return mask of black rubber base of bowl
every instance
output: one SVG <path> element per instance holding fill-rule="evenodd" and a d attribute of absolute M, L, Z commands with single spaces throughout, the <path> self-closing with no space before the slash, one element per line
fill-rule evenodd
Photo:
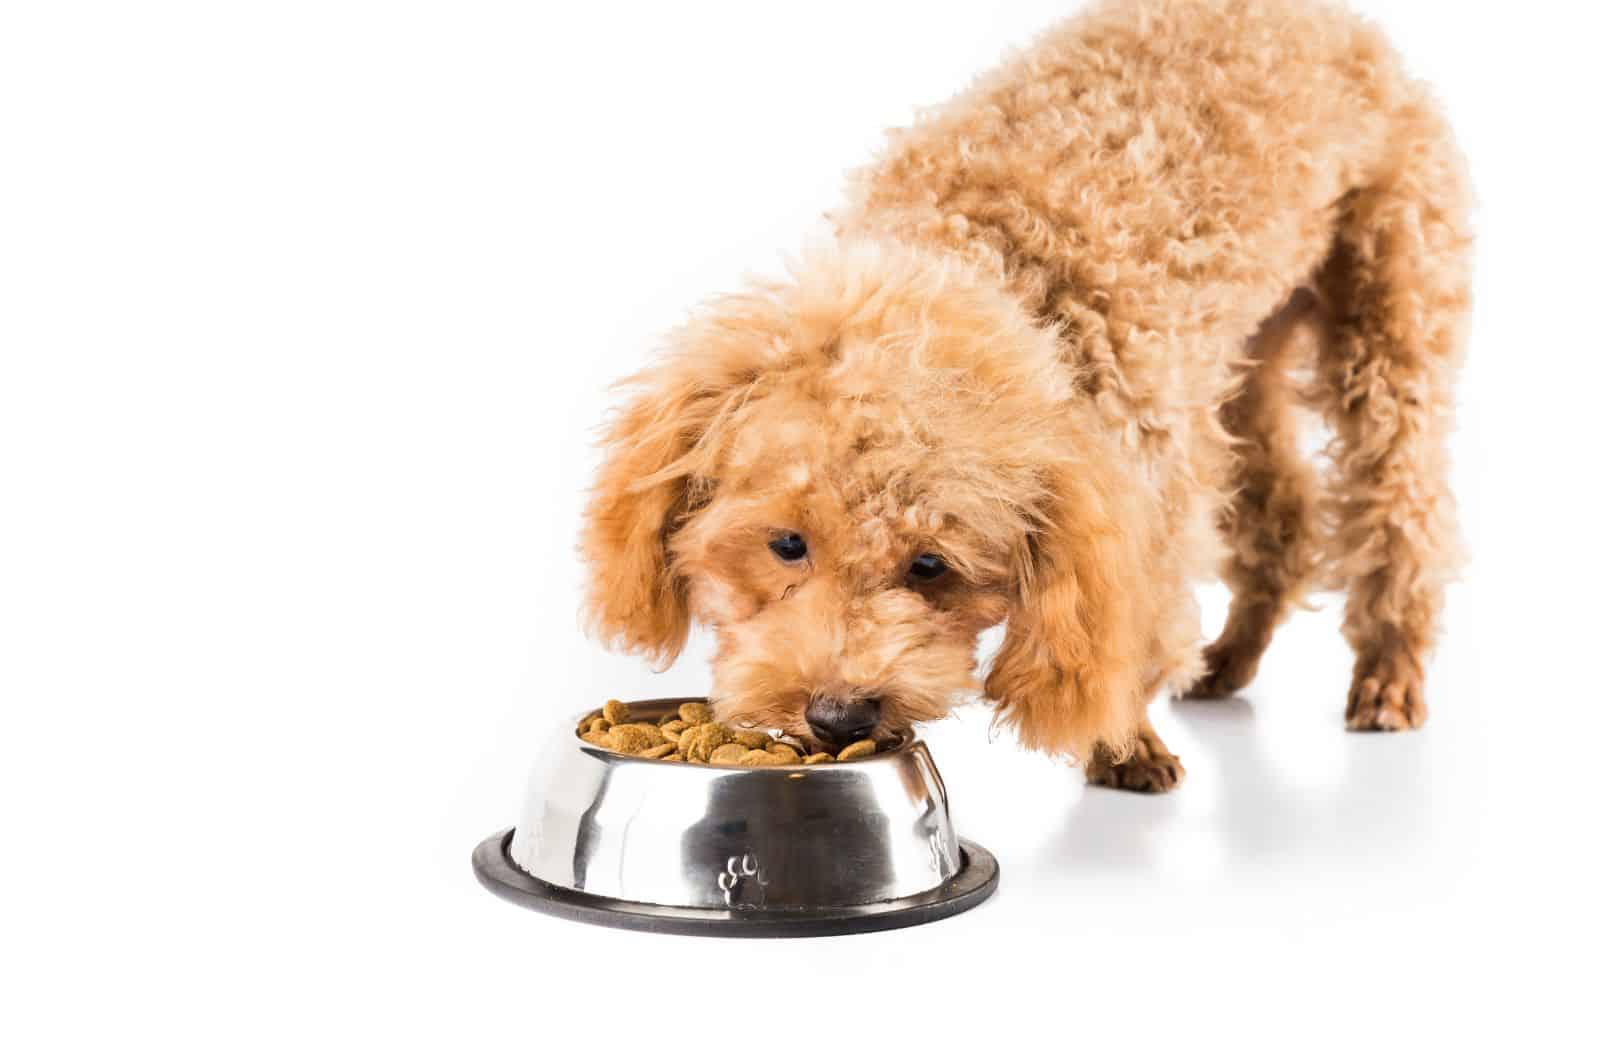
<path fill-rule="evenodd" d="M 487 837 L 474 851 L 471 864 L 478 879 L 486 888 L 506 900 L 543 913 L 585 923 L 654 933 L 753 938 L 828 936 L 898 929 L 947 918 L 977 906 L 993 894 L 998 883 L 999 864 L 985 848 L 961 839 L 962 865 L 957 874 L 940 887 L 908 898 L 860 906 L 798 910 L 715 910 L 648 904 L 600 897 L 549 884 L 526 873 L 509 856 L 512 829 Z"/>

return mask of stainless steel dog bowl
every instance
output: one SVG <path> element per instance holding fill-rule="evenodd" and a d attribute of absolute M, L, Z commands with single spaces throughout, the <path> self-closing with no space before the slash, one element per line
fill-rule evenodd
<path fill-rule="evenodd" d="M 662 762 L 621 755 L 579 740 L 576 717 L 565 736 L 552 742 L 533 771 L 523 814 L 516 828 L 484 839 L 473 855 L 474 870 L 485 887 L 512 901 L 565 918 L 654 932 L 746 936 L 831 935 L 902 927 L 948 917 L 982 903 L 996 888 L 999 867 L 988 851 L 955 835 L 944 786 L 925 745 L 916 739 L 869 759 L 818 766 L 749 768 Z M 631 702 L 632 714 L 646 721 L 661 718 L 687 699 Z"/>

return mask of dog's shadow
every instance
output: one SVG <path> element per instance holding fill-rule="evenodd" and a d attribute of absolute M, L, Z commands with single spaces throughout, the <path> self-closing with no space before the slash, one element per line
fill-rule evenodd
<path fill-rule="evenodd" d="M 1324 737 L 1345 742 L 1329 752 L 1339 759 L 1334 775 L 1310 779 L 1296 773 L 1293 750 L 1270 749 L 1250 700 L 1234 696 L 1224 700 L 1173 703 L 1167 740 L 1181 757 L 1188 751 L 1189 781 L 1174 795 L 1151 796 L 1089 787 L 1065 815 L 1059 835 L 1040 852 L 1051 867 L 1069 876 L 1141 874 L 1182 859 L 1199 860 L 1218 870 L 1249 869 L 1286 861 L 1301 867 L 1391 858 L 1426 846 L 1431 826 L 1428 747 L 1416 734 L 1393 736 L 1345 733 L 1335 714 Z"/>

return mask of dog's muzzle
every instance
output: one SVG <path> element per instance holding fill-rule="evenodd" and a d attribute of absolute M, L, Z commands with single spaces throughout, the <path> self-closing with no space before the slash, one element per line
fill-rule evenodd
<path fill-rule="evenodd" d="M 881 701 L 877 698 L 841 699 L 830 696 L 814 696 L 805 711 L 806 722 L 817 737 L 840 748 L 871 735 L 881 716 Z"/>

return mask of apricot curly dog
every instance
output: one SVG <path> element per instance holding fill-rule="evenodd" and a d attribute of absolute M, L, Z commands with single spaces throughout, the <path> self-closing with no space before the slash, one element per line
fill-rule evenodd
<path fill-rule="evenodd" d="M 1346 718 L 1351 729 L 1400 731 L 1423 723 L 1423 669 L 1459 552 L 1444 447 L 1469 307 L 1469 195 L 1460 158 L 1438 110 L 1374 29 L 1339 8 L 1304 0 L 1116 0 L 1063 23 L 956 99 L 893 134 L 883 157 L 855 177 L 832 244 L 802 256 L 787 279 L 709 302 L 640 376 L 610 430 L 581 545 L 592 570 L 590 625 L 613 644 L 671 661 L 695 620 L 716 631 L 714 708 L 719 718 L 781 728 L 820 747 L 938 717 L 979 688 L 1026 745 L 1085 761 L 1091 782 L 1148 792 L 1175 787 L 1184 769 L 1146 722 L 1146 705 L 1160 689 L 1219 697 L 1249 682 L 1277 624 L 1313 588 L 1347 590 L 1345 632 L 1357 656 Z M 1203 650 L 1192 584 L 1222 572 L 1234 595 L 1222 637 Z M 1300 456 L 1295 423 L 1302 404 L 1322 411 L 1334 429 L 1325 476 Z M 1004 619 L 1006 636 L 985 678 L 974 676 L 977 636 Z"/>

